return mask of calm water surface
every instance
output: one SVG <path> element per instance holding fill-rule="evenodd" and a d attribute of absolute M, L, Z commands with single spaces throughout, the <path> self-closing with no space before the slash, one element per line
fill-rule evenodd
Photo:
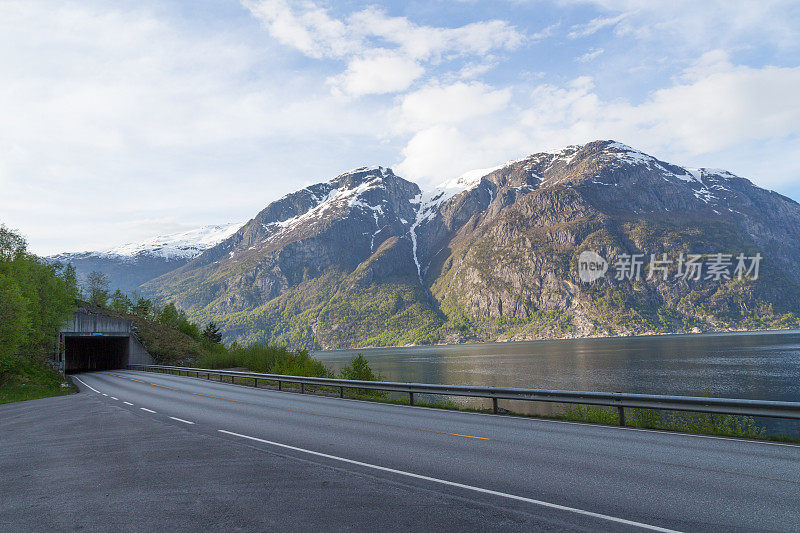
<path fill-rule="evenodd" d="M 360 352 L 386 380 L 433 383 L 575 390 L 687 395 L 699 396 L 708 391 L 723 397 L 794 401 L 800 401 L 800 331 L 637 337 L 410 347 L 320 351 L 314 354 L 336 371 Z M 523 412 L 545 414 L 551 411 L 546 407 L 525 402 L 507 406 Z M 771 429 L 779 427 L 793 434 L 800 432 L 795 422 L 784 424 L 769 423 Z M 483 405 L 483 400 L 465 400 L 466 405 Z"/>

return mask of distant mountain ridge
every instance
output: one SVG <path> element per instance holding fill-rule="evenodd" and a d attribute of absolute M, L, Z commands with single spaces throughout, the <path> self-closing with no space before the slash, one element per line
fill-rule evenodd
<path fill-rule="evenodd" d="M 201 321 L 214 319 L 222 324 L 227 340 L 274 342 L 316 348 L 420 343 L 526 339 L 592 335 L 797 326 L 800 309 L 800 204 L 723 170 L 686 168 L 659 160 L 616 141 L 599 141 L 536 154 L 492 168 L 470 172 L 427 192 L 384 167 L 361 167 L 276 200 L 229 236 L 188 261 L 143 284 L 139 289 L 161 301 L 173 301 Z M 612 264 L 627 256 L 710 254 L 761 254 L 764 259 L 759 279 L 677 279 L 675 263 L 667 278 L 616 279 L 613 270 L 592 284 L 580 281 L 576 261 L 583 251 L 594 251 Z"/>
<path fill-rule="evenodd" d="M 226 239 L 244 223 L 231 223 L 219 225 L 210 225 L 186 231 L 158 236 L 144 241 L 122 245 L 101 251 L 87 252 L 65 253 L 49 256 L 47 260 L 74 264 L 81 279 L 94 270 L 106 273 L 109 277 L 110 286 L 128 292 L 134 291 L 143 283 L 170 271 L 188 262 L 207 249 Z"/>

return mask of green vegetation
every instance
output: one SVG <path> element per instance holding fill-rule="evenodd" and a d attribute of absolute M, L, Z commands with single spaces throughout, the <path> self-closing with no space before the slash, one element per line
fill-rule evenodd
<path fill-rule="evenodd" d="M 70 394 L 78 391 L 74 385 L 63 380 L 61 375 L 44 363 L 32 358 L 22 358 L 16 367 L 15 372 L 6 375 L 0 387 L 0 404 Z"/>
<path fill-rule="evenodd" d="M 637 409 L 625 409 L 625 418 L 626 426 L 630 427 L 709 435 L 756 439 L 762 439 L 766 438 L 765 430 L 756 424 L 755 420 L 751 417 L 744 416 L 689 412 L 665 412 L 649 409 Z M 566 420 L 612 425 L 617 425 L 619 421 L 618 409 L 611 407 L 605 407 L 578 405 L 566 405 L 557 417 Z"/>
<path fill-rule="evenodd" d="M 379 374 L 375 374 L 362 354 L 358 354 L 349 364 L 344 366 L 340 371 L 341 378 L 349 380 L 372 381 L 382 381 L 383 377 Z M 379 390 L 361 389 L 355 389 L 354 394 L 360 397 L 374 398 L 381 399 L 388 398 L 388 392 Z"/>
<path fill-rule="evenodd" d="M 357 347 L 433 343 L 440 339 L 439 329 L 443 322 L 441 315 L 433 308 L 416 280 L 399 280 L 378 284 L 361 285 L 352 277 L 337 271 L 331 271 L 305 282 L 265 304 L 250 310 L 231 313 L 213 310 L 213 305 L 192 313 L 192 317 L 201 321 L 213 321 L 226 331 L 229 339 L 245 344 L 285 345 L 298 348 L 313 349 L 323 346 L 352 346 Z"/>
<path fill-rule="evenodd" d="M 49 265 L 28 252 L 25 240 L 16 233 L 0 225 L 0 403 L 45 397 L 72 392 L 72 388 L 61 388 L 61 376 L 45 365 L 44 360 L 57 349 L 56 342 L 61 325 L 75 309 L 79 293 L 74 269 L 69 266 Z"/>
<path fill-rule="evenodd" d="M 275 346 L 252 345 L 247 347 L 240 347 L 235 344 L 229 347 L 219 344 L 210 348 L 208 352 L 197 360 L 197 365 L 202 368 L 216 369 L 237 368 L 243 368 L 256 372 L 286 375 L 322 377 L 333 377 L 332 373 L 319 360 L 313 359 L 306 350 L 291 351 L 285 347 Z"/>

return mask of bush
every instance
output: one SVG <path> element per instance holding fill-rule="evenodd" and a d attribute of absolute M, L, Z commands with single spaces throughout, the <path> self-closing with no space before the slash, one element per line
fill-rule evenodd
<path fill-rule="evenodd" d="M 374 373 L 369 364 L 362 354 L 358 354 L 349 364 L 344 366 L 340 371 L 340 376 L 344 379 L 366 381 L 382 381 L 383 377 L 379 374 Z M 373 398 L 387 398 L 389 394 L 385 391 L 366 389 L 355 389 L 357 396 L 365 396 Z"/>
<path fill-rule="evenodd" d="M 332 373 L 322 362 L 311 357 L 307 350 L 292 351 L 285 347 L 254 344 L 247 347 L 241 347 L 234 345 L 228 348 L 220 344 L 209 346 L 208 352 L 199 358 L 198 365 L 203 368 L 217 369 L 230 368 L 246 368 L 255 372 L 289 375 L 321 377 L 332 377 Z"/>
<path fill-rule="evenodd" d="M 362 354 L 358 354 L 349 364 L 344 366 L 340 371 L 340 374 L 343 379 L 369 381 L 382 381 L 383 377 L 379 374 L 375 374 Z"/>

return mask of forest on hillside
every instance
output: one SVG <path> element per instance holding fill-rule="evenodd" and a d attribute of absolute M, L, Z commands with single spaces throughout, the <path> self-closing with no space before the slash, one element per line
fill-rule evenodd
<path fill-rule="evenodd" d="M 68 392 L 72 390 L 71 386 L 61 387 L 61 377 L 46 365 L 45 360 L 57 347 L 58 332 L 61 326 L 77 306 L 80 294 L 74 269 L 70 265 L 49 264 L 29 252 L 24 237 L 0 224 L 0 403 L 52 395 L 61 391 Z"/>

